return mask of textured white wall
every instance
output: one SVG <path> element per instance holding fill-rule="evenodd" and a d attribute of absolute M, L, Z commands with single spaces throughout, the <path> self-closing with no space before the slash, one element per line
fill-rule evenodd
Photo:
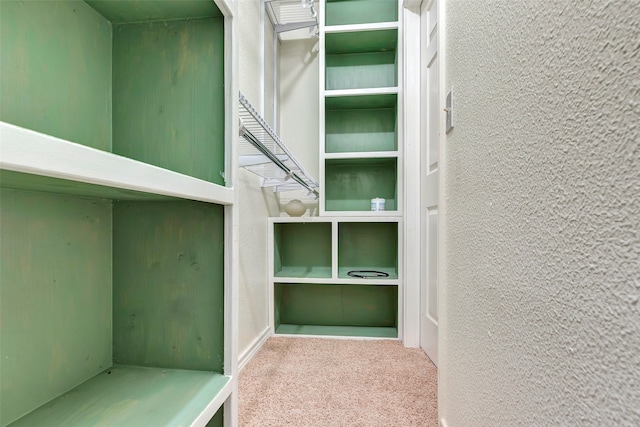
<path fill-rule="evenodd" d="M 279 57 L 280 89 L 279 93 L 280 101 L 280 136 L 297 159 L 315 180 L 319 182 L 319 58 L 316 50 L 318 42 L 318 38 L 305 38 L 303 39 L 283 41 L 280 46 Z M 307 191 L 297 192 L 281 192 L 280 198 L 283 205 L 293 198 L 297 198 L 303 201 L 309 209 L 308 213 L 317 212 L 318 204 L 313 196 L 308 196 Z"/>
<path fill-rule="evenodd" d="M 268 300 L 267 253 L 267 217 L 278 216 L 278 203 L 272 191 L 262 190 L 260 177 L 241 168 L 237 182 L 239 221 L 239 312 L 238 352 L 241 356 L 248 350 L 253 342 L 268 326 Z M 242 0 L 238 2 L 239 50 L 239 84 L 240 90 L 258 110 L 262 102 L 262 57 L 260 17 L 261 2 L 257 0 Z M 272 55 L 265 58 L 265 67 L 273 67 Z"/>
<path fill-rule="evenodd" d="M 640 2 L 623 0 L 543 2 L 446 0 L 446 87 L 455 87 L 456 128 L 446 138 L 445 181 L 444 265 L 441 304 L 439 408 L 449 426 L 640 425 Z"/>

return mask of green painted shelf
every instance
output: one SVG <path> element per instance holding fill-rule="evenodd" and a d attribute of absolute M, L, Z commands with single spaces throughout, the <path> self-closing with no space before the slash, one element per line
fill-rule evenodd
<path fill-rule="evenodd" d="M 325 40 L 325 90 L 333 90 L 396 87 L 398 80 L 397 71 L 398 67 L 397 42 L 397 28 L 371 31 L 327 33 Z"/>
<path fill-rule="evenodd" d="M 385 211 L 397 211 L 397 200 L 398 196 L 397 183 L 397 158 L 364 158 L 325 159 L 325 211 L 365 211 L 370 212 L 371 204 L 371 199 L 378 197 L 385 198 Z"/>
<path fill-rule="evenodd" d="M 332 234 L 330 222 L 312 222 L 308 223 L 274 223 L 274 277 L 330 278 L 332 273 L 331 266 Z"/>
<path fill-rule="evenodd" d="M 398 150 L 397 141 L 397 94 L 386 94 L 384 95 L 372 95 L 329 97 L 325 98 L 325 153 L 361 152 L 392 151 Z"/>
<path fill-rule="evenodd" d="M 329 0 L 326 2 L 325 17 L 325 25 L 329 26 L 338 25 L 343 25 L 373 23 L 390 22 L 397 21 L 398 17 L 398 7 L 396 1 L 386 0 Z"/>
<path fill-rule="evenodd" d="M 277 327 L 275 333 L 285 335 L 307 335 L 330 336 L 360 337 L 383 338 L 398 338 L 398 333 L 397 328 L 393 327 L 373 327 L 351 326 L 337 326 L 307 325 L 282 324 Z"/>
<path fill-rule="evenodd" d="M 187 370 L 159 369 L 116 365 L 100 373 L 9 425 L 13 427 L 53 426 L 99 426 L 138 427 L 142 426 L 167 427 L 191 425 L 229 382 L 230 378 L 216 373 Z"/>

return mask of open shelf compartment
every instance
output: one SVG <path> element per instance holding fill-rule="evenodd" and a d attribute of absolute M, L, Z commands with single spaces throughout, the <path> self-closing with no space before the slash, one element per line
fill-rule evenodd
<path fill-rule="evenodd" d="M 347 279 L 352 277 L 347 273 L 362 271 L 373 271 L 383 273 L 389 276 L 379 278 L 398 279 L 398 222 L 339 222 L 338 227 L 338 278 Z M 375 281 L 375 276 L 368 280 Z"/>
<path fill-rule="evenodd" d="M 138 426 L 150 406 L 158 414 L 172 412 L 186 425 L 200 418 L 207 407 L 214 413 L 230 392 L 224 372 L 224 208 L 220 205 L 184 200 L 159 201 L 117 200 L 8 189 L 0 189 L 0 231 L 3 241 L 0 247 L 0 301 L 1 425 L 48 425 L 54 420 L 61 420 L 58 425 L 98 425 Z M 152 418 L 151 425 L 178 425 L 169 419 Z M 149 393 L 157 385 L 159 394 Z M 75 419 L 92 420 L 83 424 Z"/>
<path fill-rule="evenodd" d="M 330 97 L 325 97 L 325 153 L 331 153 L 360 152 L 397 151 L 397 137 L 398 133 L 397 114 L 397 94 L 386 94 L 382 95 L 373 95 Z"/>
<path fill-rule="evenodd" d="M 328 222 L 313 222 L 307 223 L 296 222 L 292 223 L 274 223 L 274 277 L 314 278 L 331 278 L 332 274 L 331 262 L 332 258 L 332 224 Z"/>
<path fill-rule="evenodd" d="M 0 1 L 0 25 L 2 32 L 0 51 L 0 91 L 3 96 L 0 120 L 25 128 L 157 166 L 224 186 L 225 155 L 224 18 L 212 0 L 192 0 L 182 2 L 118 1 L 56 1 L 36 2 Z"/>
<path fill-rule="evenodd" d="M 398 38 L 398 29 L 385 29 L 379 30 L 347 32 L 325 33 L 325 87 L 326 91 L 333 90 L 396 87 L 398 80 L 398 54 L 397 50 Z"/>
<path fill-rule="evenodd" d="M 397 313 L 398 287 L 391 285 L 359 285 L 337 284 L 332 285 L 316 284 L 292 284 L 276 283 L 274 286 L 275 330 L 277 334 L 329 335 L 382 337 L 387 338 L 397 337 Z"/>
<path fill-rule="evenodd" d="M 397 158 L 365 158 L 325 159 L 325 211 L 370 211 L 372 198 L 385 198 L 385 211 L 397 211 Z"/>
<path fill-rule="evenodd" d="M 398 7 L 396 1 L 386 0 L 327 0 L 325 8 L 325 22 L 326 26 L 359 24 L 371 23 L 392 22 L 398 20 Z"/>

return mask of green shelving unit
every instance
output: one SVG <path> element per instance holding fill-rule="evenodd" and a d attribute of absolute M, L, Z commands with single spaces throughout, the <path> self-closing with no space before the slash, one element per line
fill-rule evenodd
<path fill-rule="evenodd" d="M 325 211 L 358 211 L 365 212 L 370 211 L 371 199 L 378 197 L 385 199 L 385 211 L 397 211 L 398 190 L 397 185 L 397 158 L 379 158 L 359 158 L 331 159 L 325 160 Z"/>
<path fill-rule="evenodd" d="M 374 88 L 395 87 L 398 80 L 397 29 L 383 29 L 385 30 L 350 32 L 327 33 L 325 39 L 325 90 L 336 90 Z"/>
<path fill-rule="evenodd" d="M 338 277 L 342 279 L 349 279 L 348 271 L 371 270 L 388 274 L 388 279 L 398 279 L 398 223 L 392 222 L 340 222 L 338 226 Z M 372 281 L 378 280 L 372 277 Z"/>
<path fill-rule="evenodd" d="M 173 1 L 33 1 L 0 1 L 0 128 L 4 166 L 0 173 L 0 235 L 0 426 L 62 425 L 66 426 L 111 425 L 125 426 L 222 425 L 222 404 L 231 398 L 232 380 L 225 364 L 226 304 L 226 206 L 233 203 L 232 193 L 222 178 L 225 162 L 225 62 L 224 17 L 214 2 L 207 0 Z"/>
<path fill-rule="evenodd" d="M 333 284 L 332 285 L 304 283 L 274 283 L 275 305 L 275 332 L 281 334 L 353 335 L 386 338 L 397 337 L 397 286 Z"/>
<path fill-rule="evenodd" d="M 284 224 L 280 223 L 274 224 L 274 276 L 279 277 L 330 278 L 332 272 L 331 268 L 332 238 L 331 223 L 315 222 L 317 223 L 290 223 Z"/>
<path fill-rule="evenodd" d="M 327 0 L 325 10 L 325 26 L 377 23 L 398 21 L 398 7 L 395 1 L 385 0 Z"/>
<path fill-rule="evenodd" d="M 344 153 L 389 152 L 398 151 L 397 94 L 386 94 L 382 95 L 370 95 L 325 97 L 325 153 Z"/>

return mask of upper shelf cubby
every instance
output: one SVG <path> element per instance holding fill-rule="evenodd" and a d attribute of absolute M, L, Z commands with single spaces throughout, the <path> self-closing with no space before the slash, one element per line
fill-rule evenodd
<path fill-rule="evenodd" d="M 224 186 L 225 153 L 224 18 L 212 0 L 167 1 L 58 1 L 36 2 L 2 1 L 0 5 L 1 48 L 0 91 L 3 97 L 0 120 L 28 129 L 153 165 Z"/>
<path fill-rule="evenodd" d="M 397 151 L 397 94 L 380 94 L 372 95 L 325 97 L 325 153 L 331 153 Z"/>
<path fill-rule="evenodd" d="M 393 87 L 397 86 L 398 53 L 397 55 L 398 33 L 396 28 L 391 29 L 358 31 L 348 32 L 327 32 L 325 36 L 325 90 L 335 90 L 377 88 Z"/>
<path fill-rule="evenodd" d="M 326 4 L 325 13 L 325 26 L 387 22 L 398 21 L 398 9 L 396 1 L 386 0 L 328 0 Z"/>

